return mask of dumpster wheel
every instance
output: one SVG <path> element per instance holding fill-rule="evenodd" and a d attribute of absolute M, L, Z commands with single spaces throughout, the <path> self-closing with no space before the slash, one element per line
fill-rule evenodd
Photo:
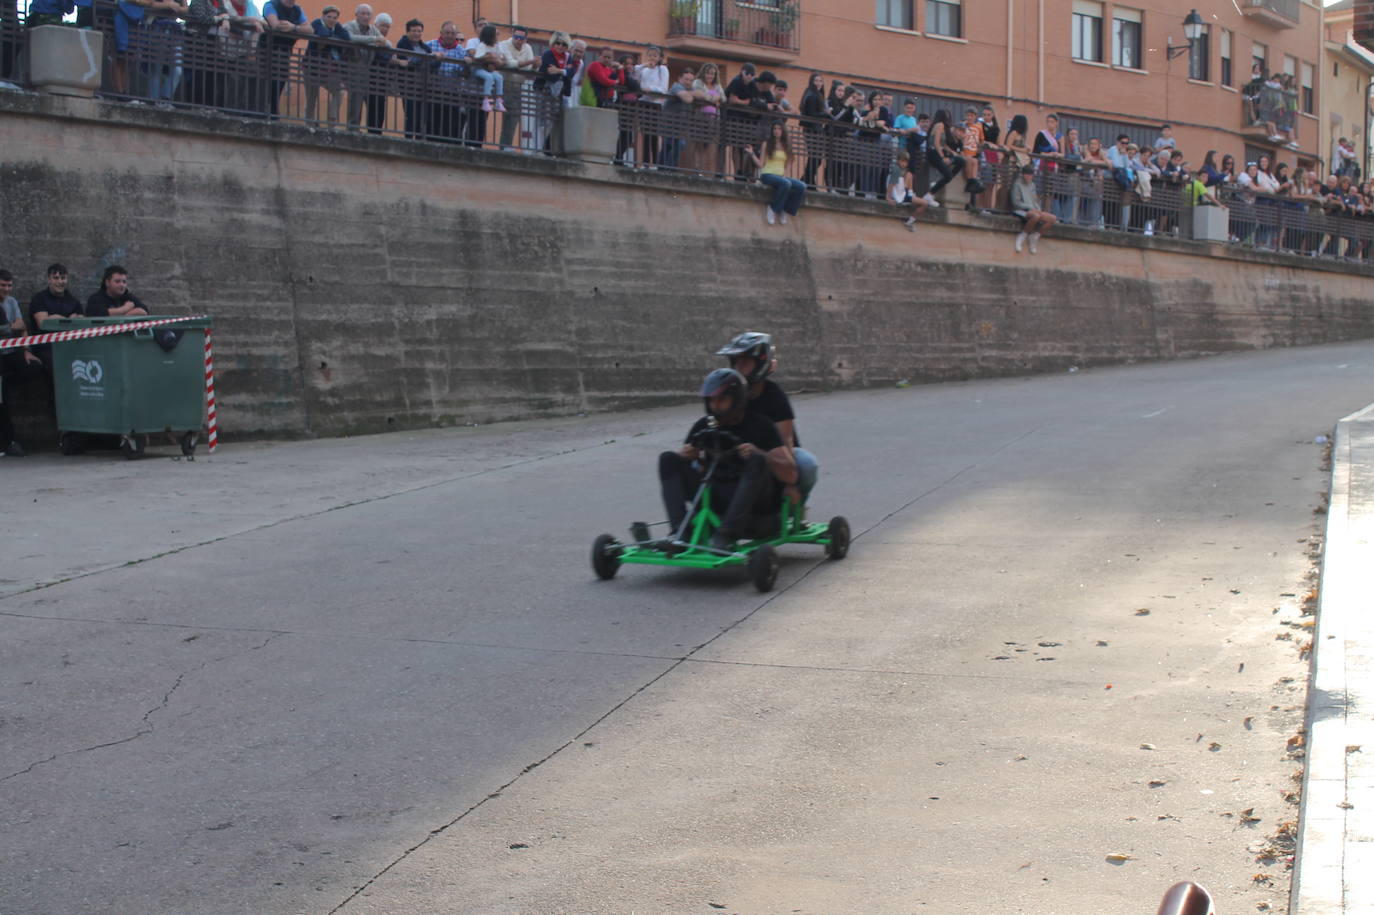
<path fill-rule="evenodd" d="M 179 442 L 183 455 L 193 459 L 197 441 L 197 434 L 193 431 L 188 431 L 180 437 Z"/>
<path fill-rule="evenodd" d="M 140 458 L 144 455 L 146 444 L 146 437 L 131 433 L 121 436 L 120 448 L 127 459 L 132 460 Z"/>
<path fill-rule="evenodd" d="M 59 433 L 59 450 L 62 455 L 74 455 L 82 453 L 83 449 L 83 442 L 79 433 L 69 432 L 63 432 Z"/>

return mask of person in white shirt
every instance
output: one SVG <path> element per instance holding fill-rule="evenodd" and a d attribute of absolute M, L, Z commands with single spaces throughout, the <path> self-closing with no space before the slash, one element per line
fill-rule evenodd
<path fill-rule="evenodd" d="M 507 70 L 505 77 L 505 103 L 509 113 L 502 118 L 500 140 L 503 149 L 511 149 L 514 144 L 516 127 L 526 121 L 531 122 L 521 128 L 522 136 L 520 146 L 524 146 L 524 135 L 534 136 L 533 117 L 524 113 L 529 107 L 523 97 L 530 78 L 537 69 L 539 60 L 528 40 L 528 30 L 522 26 L 513 26 L 511 37 L 499 43 L 497 47 L 505 55 Z"/>
<path fill-rule="evenodd" d="M 651 46 L 646 49 L 644 62 L 635 67 L 635 76 L 641 87 L 641 102 L 661 108 L 669 89 L 670 81 L 668 68 L 663 64 L 661 50 L 655 46 Z M 658 134 L 647 130 L 643 133 L 644 163 L 647 168 L 658 162 L 660 143 Z"/>

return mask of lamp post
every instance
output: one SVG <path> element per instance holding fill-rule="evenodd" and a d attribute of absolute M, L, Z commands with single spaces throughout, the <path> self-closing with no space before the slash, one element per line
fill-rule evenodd
<path fill-rule="evenodd" d="M 1168 36 L 1167 59 L 1171 60 L 1189 51 L 1193 43 L 1203 34 L 1204 23 L 1196 9 L 1192 9 L 1183 21 L 1183 29 L 1187 44 L 1175 46 L 1172 41 L 1172 36 Z"/>

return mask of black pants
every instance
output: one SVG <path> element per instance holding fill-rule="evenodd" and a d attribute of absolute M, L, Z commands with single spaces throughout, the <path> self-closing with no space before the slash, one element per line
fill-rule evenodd
<path fill-rule="evenodd" d="M 927 159 L 929 166 L 939 172 L 942 177 L 930 187 L 929 193 L 935 195 L 954 179 L 957 170 L 962 170 L 963 158 L 956 155 L 950 155 L 947 160 L 941 152 L 930 152 Z"/>
<path fill-rule="evenodd" d="M 764 455 L 757 453 L 734 464 L 739 473 L 726 480 L 718 476 L 712 480 L 712 508 L 723 514 L 719 530 L 732 537 L 738 537 L 745 533 L 750 515 L 766 515 L 775 499 L 773 481 Z M 684 521 L 688 502 L 701 484 L 702 475 L 693 464 L 678 453 L 665 451 L 660 454 L 659 471 L 663 499 L 672 530 L 675 534 Z"/>
<path fill-rule="evenodd" d="M 15 394 L 22 386 L 48 377 L 42 366 L 29 362 L 20 350 L 10 349 L 0 354 L 0 450 L 5 450 L 11 441 L 15 441 L 15 432 L 8 407 L 16 400 Z M 51 406 L 51 394 L 48 402 Z"/>

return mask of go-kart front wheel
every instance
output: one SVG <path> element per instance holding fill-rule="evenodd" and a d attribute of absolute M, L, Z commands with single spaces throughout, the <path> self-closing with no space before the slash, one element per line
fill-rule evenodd
<path fill-rule="evenodd" d="M 591 565 L 596 575 L 603 580 L 612 579 L 616 574 L 621 564 L 620 555 L 621 544 L 610 534 L 602 534 L 595 538 L 591 553 Z"/>
<path fill-rule="evenodd" d="M 778 554 L 772 546 L 765 544 L 760 546 L 751 553 L 748 560 L 748 571 L 757 590 L 761 592 L 768 592 L 774 587 L 779 569 Z"/>
<path fill-rule="evenodd" d="M 828 523 L 828 533 L 829 539 L 825 546 L 825 553 L 830 559 L 837 560 L 845 558 L 848 552 L 850 544 L 850 530 L 847 520 L 842 516 L 836 516 Z"/>

